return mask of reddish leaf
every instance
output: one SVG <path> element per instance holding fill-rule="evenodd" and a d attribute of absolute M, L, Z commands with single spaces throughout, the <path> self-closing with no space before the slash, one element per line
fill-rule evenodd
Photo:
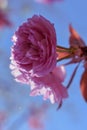
<path fill-rule="evenodd" d="M 87 70 L 85 70 L 82 75 L 80 83 L 80 86 L 81 92 L 86 102 L 87 102 Z"/>
<path fill-rule="evenodd" d="M 83 41 L 79 35 L 73 28 L 70 24 L 69 26 L 70 35 L 69 42 L 69 43 L 71 47 L 80 47 L 78 46 L 82 47 L 85 46 L 85 42 Z"/>

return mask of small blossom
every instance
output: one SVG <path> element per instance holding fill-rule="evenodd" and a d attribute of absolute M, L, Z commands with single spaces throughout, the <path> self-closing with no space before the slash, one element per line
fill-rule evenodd
<path fill-rule="evenodd" d="M 7 13 L 3 10 L 0 9 L 0 28 L 4 27 L 5 26 L 11 27 L 12 25 L 12 24 L 9 19 Z"/>
<path fill-rule="evenodd" d="M 56 2 L 60 2 L 64 0 L 36 0 L 37 2 L 42 3 L 48 4 L 51 3 Z"/>
<path fill-rule="evenodd" d="M 40 130 L 44 130 L 45 126 L 44 122 L 46 119 L 47 112 L 48 108 L 48 105 L 44 103 L 38 106 L 34 103 L 32 104 L 31 105 L 29 111 L 30 109 L 30 116 L 28 120 L 29 128 Z M 38 119 L 38 120 L 37 121 L 37 119 Z"/>
<path fill-rule="evenodd" d="M 51 103 L 53 103 L 58 102 L 56 103 L 61 104 L 62 100 L 63 99 L 68 97 L 67 90 L 62 84 L 63 80 L 64 82 L 65 76 L 65 71 L 64 66 L 60 66 L 62 67 L 56 67 L 52 72 L 47 75 L 46 75 L 43 77 L 32 77 L 30 81 L 31 93 L 30 95 L 33 96 L 39 95 L 43 95 L 44 96 L 44 100 L 49 99 L 50 99 Z"/>
<path fill-rule="evenodd" d="M 6 112 L 2 111 L 0 111 L 0 130 L 3 130 L 4 129 L 4 125 L 7 118 L 7 116 Z"/>
<path fill-rule="evenodd" d="M 8 5 L 8 0 L 0 0 L 0 9 L 6 9 Z"/>
<path fill-rule="evenodd" d="M 24 73 L 33 76 L 43 76 L 47 74 L 52 71 L 56 64 L 56 56 L 57 58 L 56 49 L 56 35 L 55 30 L 53 24 L 51 24 L 48 20 L 41 16 L 34 15 L 33 17 L 27 20 L 27 22 L 23 23 L 18 29 L 15 33 L 12 40 L 13 40 L 14 44 L 12 47 L 11 56 L 11 60 L 13 64 L 14 62 L 16 63 L 12 66 L 15 66 L 16 70 L 18 70 L 22 73 Z"/>

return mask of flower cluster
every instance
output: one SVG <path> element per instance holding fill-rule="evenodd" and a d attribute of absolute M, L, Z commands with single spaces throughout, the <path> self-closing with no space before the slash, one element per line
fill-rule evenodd
<path fill-rule="evenodd" d="M 68 97 L 67 89 L 68 89 L 71 84 L 75 74 L 77 70 L 80 63 L 83 62 L 84 66 L 84 71 L 80 82 L 80 86 L 82 94 L 86 102 L 87 100 L 87 79 L 86 81 L 87 73 L 87 47 L 85 43 L 80 37 L 76 31 L 75 31 L 71 25 L 69 27 L 70 34 L 69 41 L 69 48 L 62 47 L 57 45 L 56 34 L 55 29 L 53 24 L 48 20 L 42 16 L 35 15 L 31 18 L 30 18 L 18 28 L 14 35 L 13 34 L 12 40 L 14 43 L 11 49 L 11 62 L 10 67 L 12 71 L 12 73 L 15 77 L 16 81 L 30 85 L 31 92 L 30 93 L 31 96 L 42 95 L 43 95 L 44 99 L 44 100 L 49 99 L 50 99 L 51 103 L 58 103 L 60 107 L 62 103 L 62 100 Z M 67 63 L 65 63 L 65 66 L 69 64 L 77 64 L 76 68 L 75 69 L 67 86 L 65 87 L 63 84 L 64 80 L 66 76 L 66 72 L 64 67 L 63 65 L 59 66 L 56 63 L 60 61 L 67 58 L 71 60 Z"/>
<path fill-rule="evenodd" d="M 63 85 L 62 82 L 64 81 L 66 74 L 64 67 L 65 66 L 59 66 L 55 65 L 57 64 L 58 55 L 56 51 L 57 42 L 56 38 L 56 34 L 55 29 L 53 24 L 48 20 L 42 16 L 39 16 L 35 15 L 31 18 L 30 18 L 18 28 L 14 35 L 13 34 L 12 40 L 14 43 L 11 49 L 11 62 L 10 67 L 12 71 L 12 73 L 15 77 L 16 81 L 18 81 L 22 83 L 29 84 L 30 86 L 31 91 L 30 95 L 34 96 L 37 95 L 43 95 L 44 97 L 44 99 L 50 99 L 51 102 L 54 103 L 56 102 L 60 104 L 59 105 L 62 103 L 62 99 L 66 98 L 68 97 L 67 90 Z"/>

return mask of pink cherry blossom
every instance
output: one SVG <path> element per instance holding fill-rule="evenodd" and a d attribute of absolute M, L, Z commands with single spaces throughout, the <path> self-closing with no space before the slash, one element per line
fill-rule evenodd
<path fill-rule="evenodd" d="M 4 27 L 5 26 L 11 27 L 12 25 L 12 24 L 9 19 L 7 13 L 3 10 L 0 9 L 0 28 Z"/>
<path fill-rule="evenodd" d="M 60 2 L 64 0 L 36 0 L 36 2 L 48 4 L 47 3 Z"/>
<path fill-rule="evenodd" d="M 6 9 L 8 5 L 8 0 L 0 0 L 0 9 Z"/>
<path fill-rule="evenodd" d="M 29 110 L 30 111 L 30 115 L 28 121 L 29 128 L 37 130 L 44 130 L 45 128 L 44 120 L 46 120 L 47 119 L 46 114 L 47 116 L 47 111 L 49 107 L 48 104 L 44 103 L 38 106 L 39 105 L 35 104 L 35 102 L 31 104 Z"/>
<path fill-rule="evenodd" d="M 34 15 L 33 17 L 27 20 L 27 22 L 23 23 L 18 29 L 15 33 L 12 39 L 14 43 L 11 49 L 11 62 L 10 67 L 12 71 L 12 73 L 15 77 L 16 81 L 30 85 L 31 91 L 30 95 L 32 96 L 39 95 L 43 95 L 44 97 L 44 99 L 50 99 L 51 103 L 55 103 L 55 102 L 59 103 L 59 106 L 62 102 L 62 98 L 63 99 L 67 98 L 68 94 L 67 93 L 67 89 L 63 86 L 62 82 L 64 81 L 66 75 L 65 72 L 64 66 L 56 67 L 57 57 L 58 56 L 56 52 L 56 35 L 54 27 L 48 20 L 41 16 Z"/>
<path fill-rule="evenodd" d="M 24 75 L 39 76 L 43 76 L 47 74 L 53 70 L 56 65 L 56 56 L 57 58 L 56 49 L 56 35 L 54 25 L 49 22 L 51 21 L 49 21 L 42 16 L 40 16 L 34 15 L 33 17 L 27 20 L 27 22 L 23 23 L 18 29 L 15 33 L 12 39 L 14 43 L 13 47 L 12 45 L 11 58 L 12 66 L 15 66 L 10 68 L 12 69 L 15 68 L 15 70 L 17 70 Z M 15 74 L 14 75 L 15 77 Z"/>
<path fill-rule="evenodd" d="M 4 125 L 7 118 L 7 113 L 3 111 L 0 111 L 0 130 L 3 130 L 4 129 Z"/>
<path fill-rule="evenodd" d="M 30 94 L 31 96 L 42 95 L 44 96 L 44 100 L 49 99 L 50 99 L 51 103 L 55 103 L 56 102 L 60 104 L 62 103 L 62 99 L 66 98 L 68 97 L 67 90 L 63 85 L 62 82 L 64 81 L 66 73 L 65 72 L 64 66 L 59 66 L 61 67 L 56 67 L 52 72 L 47 75 L 46 75 L 43 77 L 32 77 L 30 81 L 31 92 Z"/>

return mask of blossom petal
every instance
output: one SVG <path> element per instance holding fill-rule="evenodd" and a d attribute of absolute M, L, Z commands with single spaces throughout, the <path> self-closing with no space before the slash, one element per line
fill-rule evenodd
<path fill-rule="evenodd" d="M 63 99 L 68 97 L 67 89 L 62 85 L 62 80 L 63 82 L 65 74 L 64 75 L 61 73 L 66 73 L 61 69 L 62 67 L 60 69 L 58 68 L 57 68 L 52 72 L 47 75 L 46 75 L 43 77 L 32 77 L 30 81 L 31 93 L 30 95 L 33 96 L 38 95 L 42 95 L 44 96 L 44 100 L 45 99 L 49 98 L 51 102 L 51 103 L 55 103 L 56 102 L 60 104 L 62 102 L 62 98 Z M 55 72 L 56 69 L 58 72 Z M 63 75 L 63 79 L 62 77 Z M 60 75 L 62 76 L 59 76 Z"/>

